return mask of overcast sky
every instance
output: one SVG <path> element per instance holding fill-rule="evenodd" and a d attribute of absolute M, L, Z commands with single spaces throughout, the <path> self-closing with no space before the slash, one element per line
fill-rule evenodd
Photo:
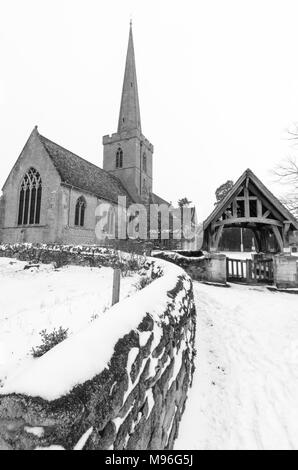
<path fill-rule="evenodd" d="M 236 180 L 248 166 L 278 195 L 284 189 L 276 185 L 270 170 L 280 161 L 293 152 L 286 137 L 286 129 L 298 120 L 298 26 L 298 0 L 135 0 L 0 0 L 0 182 L 1 188 L 34 126 L 38 124 L 40 133 L 102 167 L 102 136 L 116 131 L 128 37 L 129 21 L 132 16 L 143 133 L 155 145 L 154 164 L 154 192 L 173 202 L 186 196 L 197 204 L 199 220 L 206 218 L 213 207 L 215 189 L 228 179 Z"/>

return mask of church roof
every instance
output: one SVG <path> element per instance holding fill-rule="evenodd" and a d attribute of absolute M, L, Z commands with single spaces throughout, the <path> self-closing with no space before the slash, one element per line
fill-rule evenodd
<path fill-rule="evenodd" d="M 158 205 L 165 204 L 169 206 L 171 205 L 171 204 L 159 196 L 154 193 L 151 193 L 150 196 L 150 204 L 156 204 Z"/>
<path fill-rule="evenodd" d="M 91 193 L 95 195 L 99 198 L 113 202 L 118 204 L 118 196 L 126 196 L 128 205 L 133 204 L 133 200 L 122 184 L 119 179 L 93 164 L 48 139 L 38 133 L 40 140 L 52 161 L 61 178 L 62 182 Z"/>

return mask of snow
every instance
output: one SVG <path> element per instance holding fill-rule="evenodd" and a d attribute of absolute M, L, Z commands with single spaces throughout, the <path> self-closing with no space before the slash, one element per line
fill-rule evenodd
<path fill-rule="evenodd" d="M 83 450 L 87 442 L 93 431 L 93 427 L 90 427 L 82 436 L 72 450 L 79 451 Z M 36 447 L 35 450 L 40 451 L 54 451 L 58 450 L 59 451 L 65 451 L 65 447 L 58 445 L 52 445 L 48 447 Z M 39 436 L 37 437 L 41 437 L 43 436 Z"/>
<path fill-rule="evenodd" d="M 115 435 L 117 435 L 120 427 L 124 422 L 130 414 L 134 407 L 134 403 L 133 403 L 127 412 L 124 417 L 118 417 L 113 420 L 113 421 L 115 425 Z"/>
<path fill-rule="evenodd" d="M 59 445 L 52 445 L 48 447 L 36 447 L 35 451 L 63 451 L 65 450 L 64 447 L 63 447 Z"/>
<path fill-rule="evenodd" d="M 229 289 L 221 289 L 194 282 L 198 315 L 196 371 L 193 386 L 190 390 L 185 413 L 182 418 L 179 435 L 175 445 L 176 450 L 197 449 L 223 450 L 228 449 L 298 449 L 298 304 L 296 296 L 277 292 L 270 292 L 265 288 L 234 285 Z"/>
<path fill-rule="evenodd" d="M 201 259 L 205 257 L 205 256 L 204 252 L 201 256 L 195 257 L 189 257 L 181 254 L 174 251 L 152 251 L 152 256 L 158 257 L 159 256 L 165 256 L 166 254 L 167 259 L 172 259 L 173 261 L 185 260 L 194 260 Z"/>
<path fill-rule="evenodd" d="M 254 252 L 233 252 L 227 251 L 226 252 L 222 252 L 218 253 L 221 254 L 225 255 L 228 258 L 233 259 L 244 260 L 249 259 L 247 260 L 252 260 L 252 255 L 257 254 Z"/>
<path fill-rule="evenodd" d="M 17 393 L 40 397 L 46 400 L 53 400 L 67 394 L 78 384 L 90 380 L 96 375 L 102 372 L 108 365 L 113 354 L 116 343 L 130 331 L 136 329 L 149 311 L 155 323 L 160 322 L 167 307 L 169 299 L 166 293 L 176 286 L 178 276 L 185 276 L 184 271 L 176 265 L 159 260 L 151 260 L 163 270 L 164 275 L 153 282 L 144 289 L 135 293 L 132 297 L 126 298 L 107 311 L 101 313 L 99 317 L 87 326 L 74 333 L 65 341 L 61 343 L 40 358 L 36 359 L 16 373 L 10 376 L 1 390 L 1 394 Z M 81 299 L 82 293 L 78 300 L 81 304 L 81 310 L 85 314 L 87 301 L 87 310 L 94 306 L 94 298 L 91 303 L 88 295 Z M 107 286 L 103 290 L 97 276 L 96 290 L 98 297 L 106 290 Z M 171 314 L 177 317 L 182 314 L 177 305 Z M 84 290 L 89 280 L 85 279 L 81 284 Z M 67 284 L 62 276 L 59 283 L 64 284 L 64 289 Z M 83 278 L 86 268 L 80 268 L 80 272 Z M 186 276 L 184 283 L 188 288 L 189 282 Z M 36 284 L 36 292 L 38 292 L 39 283 Z M 10 335 L 14 338 L 14 333 L 10 331 Z M 79 294 L 73 290 L 72 295 Z M 99 276 L 103 268 L 97 272 Z M 21 315 L 24 324 L 25 320 Z M 36 276 L 41 274 L 36 272 Z"/>
<path fill-rule="evenodd" d="M 151 414 L 153 408 L 155 404 L 154 395 L 153 397 L 153 392 L 152 388 L 151 388 L 146 391 L 146 395 L 148 402 L 148 409 L 147 418 L 149 418 Z"/>
<path fill-rule="evenodd" d="M 139 339 L 140 347 L 142 347 L 146 345 L 149 340 L 152 333 L 152 331 L 144 331 L 139 334 Z"/>
<path fill-rule="evenodd" d="M 33 427 L 25 426 L 24 430 L 28 433 L 40 438 L 43 437 L 44 433 L 44 428 L 42 427 Z"/>
<path fill-rule="evenodd" d="M 5 258 L 0 258 L 0 282 L 1 286 L 0 309 L 0 383 L 36 361 L 31 356 L 31 348 L 41 344 L 40 331 L 46 328 L 49 333 L 58 327 L 69 328 L 69 335 L 75 334 L 102 314 L 104 310 L 109 308 L 111 304 L 113 272 L 112 268 L 94 268 L 70 266 L 62 268 L 56 271 L 52 265 L 40 265 L 39 269 L 35 268 L 24 270 L 27 263 Z M 135 285 L 140 276 L 133 276 L 121 279 L 121 300 L 136 291 Z"/>
<path fill-rule="evenodd" d="M 127 372 L 129 384 L 128 382 L 128 388 L 124 395 L 123 400 L 123 404 L 125 403 L 133 388 L 133 384 L 134 384 L 131 379 L 130 373 L 131 373 L 132 366 L 134 363 L 139 353 L 139 348 L 132 348 L 129 352 L 128 356 L 127 365 Z"/>
<path fill-rule="evenodd" d="M 180 349 L 176 348 L 176 353 L 175 357 L 173 374 L 169 382 L 169 389 L 170 389 L 173 383 L 177 378 L 182 366 L 183 354 L 186 349 L 187 349 L 187 345 L 185 341 L 181 341 Z"/>
<path fill-rule="evenodd" d="M 93 431 L 93 427 L 90 427 L 79 440 L 77 444 L 75 446 L 73 450 L 77 451 L 82 450 L 83 450 L 89 438 Z"/>

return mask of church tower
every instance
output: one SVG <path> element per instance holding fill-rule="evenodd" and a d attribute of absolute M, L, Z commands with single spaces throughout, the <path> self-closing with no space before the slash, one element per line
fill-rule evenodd
<path fill-rule="evenodd" d="M 103 169 L 119 178 L 129 193 L 136 202 L 148 202 L 149 196 L 152 191 L 152 167 L 153 145 L 143 136 L 141 128 L 141 121 L 137 81 L 134 49 L 132 27 L 130 22 L 129 38 L 124 77 L 117 133 L 103 137 L 104 153 Z"/>

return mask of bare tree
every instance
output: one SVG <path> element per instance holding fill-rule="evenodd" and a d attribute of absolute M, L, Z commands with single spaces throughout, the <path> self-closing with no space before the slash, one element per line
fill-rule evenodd
<path fill-rule="evenodd" d="M 297 159 L 294 157 L 289 157 L 278 165 L 274 171 L 275 175 L 279 178 L 279 180 L 281 183 L 294 185 L 297 190 L 298 184 L 298 166 Z"/>
<path fill-rule="evenodd" d="M 294 216 L 298 217 L 298 165 L 297 158 L 293 157 L 289 157 L 282 162 L 274 169 L 274 173 L 280 183 L 284 184 L 288 187 L 288 191 L 280 200 Z M 297 134 L 290 132 L 292 136 L 291 139 L 298 139 L 298 128 L 297 130 Z"/>

